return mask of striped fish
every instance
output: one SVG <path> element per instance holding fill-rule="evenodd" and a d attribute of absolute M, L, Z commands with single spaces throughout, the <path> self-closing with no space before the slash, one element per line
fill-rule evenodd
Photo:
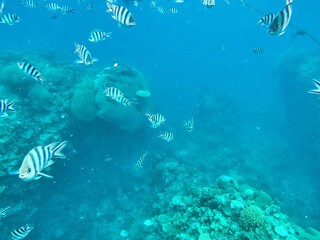
<path fill-rule="evenodd" d="M 90 65 L 94 63 L 94 62 L 99 60 L 92 58 L 91 54 L 87 48 L 83 45 L 81 45 L 77 43 L 75 43 L 75 49 L 76 47 L 75 53 L 79 55 L 77 56 L 81 59 L 79 60 L 77 60 L 76 63 L 84 63 L 86 65 Z"/>
<path fill-rule="evenodd" d="M 290 21 L 292 14 L 292 0 L 287 0 L 287 2 L 288 4 L 283 8 L 281 12 L 277 14 L 275 18 L 270 25 L 268 31 L 268 33 L 275 36 L 279 36 L 285 33 L 285 31 Z"/>
<path fill-rule="evenodd" d="M 34 227 L 30 227 L 27 223 L 27 225 L 21 227 L 11 232 L 11 239 L 13 240 L 17 240 L 24 239 L 30 232 L 33 228 Z"/>
<path fill-rule="evenodd" d="M 60 11 L 61 9 L 61 8 L 57 3 L 51 2 L 52 3 L 45 4 L 44 7 L 45 8 L 50 11 Z"/>
<path fill-rule="evenodd" d="M 61 7 L 60 6 L 60 11 L 61 11 L 63 15 L 70 14 L 68 13 L 73 13 L 75 9 L 70 7 L 66 5 L 65 5 Z"/>
<path fill-rule="evenodd" d="M 251 51 L 256 54 L 260 54 L 264 51 L 260 48 L 259 48 L 255 47 L 257 48 L 252 48 Z"/>
<path fill-rule="evenodd" d="M 14 105 L 15 101 L 13 101 L 9 103 L 8 104 L 8 99 L 0 99 L 0 117 L 6 117 L 9 115 L 5 112 L 8 110 L 13 111 L 15 111 L 13 107 L 13 103 Z"/>
<path fill-rule="evenodd" d="M 260 18 L 257 24 L 260 25 L 265 25 L 269 26 L 274 20 L 276 16 L 276 14 L 267 14 Z"/>
<path fill-rule="evenodd" d="M 27 75 L 33 78 L 37 81 L 40 81 L 42 84 L 45 80 L 45 79 L 41 74 L 34 66 L 29 63 L 25 62 L 18 62 L 18 67 Z"/>
<path fill-rule="evenodd" d="M 118 88 L 112 87 L 106 87 L 105 85 L 105 89 L 104 92 L 106 96 L 110 98 L 115 100 L 116 99 L 122 96 L 123 96 L 123 94 Z"/>
<path fill-rule="evenodd" d="M 155 114 L 147 113 L 145 114 L 148 118 L 148 119 L 151 123 L 151 127 L 153 128 L 157 128 L 162 124 L 164 124 L 166 120 L 164 116 L 160 114 Z"/>
<path fill-rule="evenodd" d="M 35 1 L 31 0 L 22 0 L 21 3 L 24 7 L 30 8 L 34 8 L 38 6 L 38 5 Z"/>
<path fill-rule="evenodd" d="M 0 23 L 11 25 L 12 25 L 21 21 L 19 17 L 20 16 L 15 15 L 17 14 L 11 13 L 6 13 L 8 14 L 4 14 L 0 16 Z"/>
<path fill-rule="evenodd" d="M 158 137 L 168 142 L 172 141 L 174 138 L 173 132 L 165 131 L 167 132 L 161 132 L 159 136 Z"/>
<path fill-rule="evenodd" d="M 215 0 L 202 0 L 202 3 L 205 7 L 210 8 L 214 6 L 215 4 Z"/>
<path fill-rule="evenodd" d="M 126 26 L 132 26 L 136 25 L 133 16 L 129 11 L 128 9 L 122 6 L 119 6 L 111 4 L 108 2 L 107 1 L 107 5 L 108 9 L 107 12 L 112 13 L 112 18 L 118 22 L 120 24 Z"/>
<path fill-rule="evenodd" d="M 105 32 L 98 29 L 95 29 L 91 31 L 90 36 L 88 40 L 91 42 L 98 42 L 108 39 L 106 38 L 111 38 L 111 34 L 113 33 L 109 32 Z"/>
<path fill-rule="evenodd" d="M 0 209 L 0 219 L 6 217 L 6 215 L 7 217 L 6 212 L 11 206 L 7 207 L 3 209 Z"/>
<path fill-rule="evenodd" d="M 147 155 L 147 152 L 146 152 L 140 157 L 135 165 L 137 168 L 143 168 L 142 164 L 144 160 Z"/>
<path fill-rule="evenodd" d="M 36 180 L 42 177 L 54 178 L 49 175 L 42 172 L 45 169 L 53 164 L 54 164 L 53 158 L 65 158 L 65 155 L 61 153 L 61 152 L 67 144 L 67 141 L 64 141 L 59 144 L 57 142 L 50 144 L 46 146 L 39 146 L 35 147 L 31 150 L 28 153 L 25 157 L 19 170 L 19 176 L 22 180 L 27 181 Z"/>
<path fill-rule="evenodd" d="M 316 94 L 320 94 L 320 81 L 319 81 L 315 79 L 313 79 L 313 81 L 316 87 L 316 89 L 309 90 L 308 93 Z"/>
<path fill-rule="evenodd" d="M 192 119 L 185 121 L 184 125 L 183 125 L 185 129 L 189 132 L 192 132 L 194 127 L 193 117 Z"/>
<path fill-rule="evenodd" d="M 115 100 L 125 106 L 131 106 L 132 104 L 132 102 L 127 98 L 123 96 L 120 96 L 115 99 Z"/>
<path fill-rule="evenodd" d="M 173 14 L 177 14 L 178 13 L 178 9 L 173 7 L 168 9 L 167 8 L 167 12 Z"/>

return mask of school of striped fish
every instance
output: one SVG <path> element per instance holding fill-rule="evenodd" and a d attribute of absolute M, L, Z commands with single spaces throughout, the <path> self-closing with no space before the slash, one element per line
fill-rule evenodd
<path fill-rule="evenodd" d="M 64 141 L 34 147 L 26 154 L 19 169 L 11 174 L 18 174 L 20 179 L 24 181 L 30 181 L 37 180 L 43 177 L 48 178 L 54 177 L 45 172 L 47 168 L 55 163 L 53 159 L 63 159 L 67 157 L 61 151 L 67 146 L 68 142 Z M 267 33 L 273 36 L 280 36 L 284 34 L 288 26 L 292 16 L 292 10 L 293 0 L 286 0 L 283 9 L 277 12 L 264 15 L 259 18 L 257 25 L 267 26 Z M 119 26 L 128 27 L 136 26 L 137 24 L 133 15 L 129 9 L 118 4 L 116 0 L 106 0 L 106 11 L 110 16 Z M 42 5 L 33 0 L 22 0 L 21 3 L 24 7 L 32 9 L 42 6 L 46 11 L 56 14 L 57 13 L 65 15 L 75 12 L 75 9 L 65 5 L 61 6 L 54 2 L 46 2 Z M 104 85 L 104 93 L 107 99 L 117 104 L 127 107 L 131 107 L 135 104 L 134 100 L 127 98 L 121 90 L 115 87 Z M 42 84 L 46 83 L 46 80 L 35 66 L 28 62 L 17 62 L 18 68 L 27 76 Z M 79 57 L 74 63 L 80 63 L 84 65 L 92 65 L 97 59 L 93 58 L 88 48 L 84 45 L 75 42 L 75 54 Z M 186 2 L 183 0 L 169 0 L 173 3 L 178 5 L 177 6 L 168 8 L 162 7 L 157 1 L 151 1 L 149 5 L 151 9 L 163 14 L 180 14 L 178 6 Z M 5 1 L 0 3 L 0 23 L 12 26 L 22 21 L 16 13 L 5 12 Z M 96 43 L 104 41 L 111 37 L 112 33 L 102 30 L 93 27 L 89 35 L 88 41 L 92 43 Z M 148 112 L 144 114 L 151 125 L 149 126 L 153 129 L 161 127 L 166 124 L 166 119 L 161 113 L 152 113 Z M 34 228 L 27 224 L 23 226 L 11 231 L 11 239 L 16 240 L 25 238 Z M 13 106 L 15 102 L 7 99 L 0 99 L 0 118 L 9 116 L 8 111 L 15 112 Z M 157 137 L 167 142 L 174 140 L 174 132 L 170 131 L 161 131 Z M 194 130 L 194 120 L 191 118 L 182 123 L 182 127 L 189 133 Z M 210 9 L 216 5 L 215 0 L 198 0 L 204 7 Z M 136 168 L 141 169 L 148 153 L 146 152 L 140 156 L 135 164 Z M 313 79 L 312 80 L 316 88 L 308 91 L 310 93 L 320 95 L 320 81 Z M 11 206 L 0 209 L 0 220 L 7 216 L 7 212 Z M 254 47 L 250 50 L 256 54 L 260 54 L 264 51 L 258 47 Z M 86 10 L 91 11 L 95 6 L 93 1 L 87 3 Z M 141 0 L 132 0 L 132 6 L 138 6 Z M 51 15 L 55 20 L 59 15 Z M 246 4 L 244 0 L 240 0 L 241 3 Z M 229 1 L 225 1 L 228 6 Z"/>

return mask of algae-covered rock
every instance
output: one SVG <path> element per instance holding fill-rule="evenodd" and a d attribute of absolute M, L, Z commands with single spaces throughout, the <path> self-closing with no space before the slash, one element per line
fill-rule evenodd
<path fill-rule="evenodd" d="M 142 89 L 146 89 L 147 87 L 146 79 L 136 70 L 124 65 L 120 65 L 115 68 L 106 68 L 103 72 L 99 74 L 95 80 L 95 89 L 96 93 L 95 100 L 98 109 L 97 116 L 104 120 L 120 127 L 125 130 L 134 131 L 140 128 L 144 122 L 144 115 L 150 107 L 150 98 L 137 98 L 136 92 Z M 128 106 L 124 105 L 114 99 L 109 98 L 105 94 L 105 87 L 114 87 L 121 91 L 125 97 L 132 103 Z"/>
<path fill-rule="evenodd" d="M 86 121 L 91 121 L 95 119 L 97 110 L 95 104 L 95 94 L 96 94 L 94 90 L 93 85 L 89 80 L 85 81 L 84 81 L 77 85 L 74 91 L 71 107 L 71 110 L 75 118 L 79 120 Z"/>

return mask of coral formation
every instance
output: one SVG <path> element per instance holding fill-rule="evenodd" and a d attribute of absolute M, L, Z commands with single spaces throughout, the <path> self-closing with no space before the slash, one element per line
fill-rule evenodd
<path fill-rule="evenodd" d="M 87 121 L 93 121 L 97 116 L 103 120 L 128 131 L 134 131 L 140 128 L 143 123 L 144 118 L 143 114 L 150 108 L 150 98 L 137 97 L 136 92 L 141 89 L 147 89 L 147 84 L 146 80 L 137 70 L 125 65 L 117 65 L 117 67 L 110 67 L 106 68 L 93 79 L 89 78 L 82 78 L 80 82 L 76 87 L 73 97 L 71 110 L 73 114 L 77 119 Z M 125 106 L 105 96 L 105 87 L 114 87 L 120 90 L 129 101 L 134 103 L 129 106 Z"/>

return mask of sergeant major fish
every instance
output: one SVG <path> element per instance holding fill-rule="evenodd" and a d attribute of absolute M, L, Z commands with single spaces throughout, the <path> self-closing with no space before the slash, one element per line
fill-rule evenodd
<path fill-rule="evenodd" d="M 285 33 L 285 31 L 290 21 L 292 14 L 292 6 L 293 0 L 288 0 L 286 1 L 287 5 L 282 10 L 280 13 L 279 12 L 271 23 L 268 30 L 268 33 L 275 36 L 279 36 Z"/>
<path fill-rule="evenodd" d="M 159 136 L 158 137 L 168 142 L 172 141 L 174 138 L 173 132 L 165 131 L 167 132 L 161 132 Z"/>
<path fill-rule="evenodd" d="M 40 81 L 42 84 L 45 80 L 45 79 L 41 74 L 34 66 L 29 63 L 25 62 L 18 62 L 17 64 L 20 69 L 27 75 L 33 78 L 37 81 Z"/>
<path fill-rule="evenodd" d="M 20 22 L 20 17 L 13 13 L 6 13 L 8 14 L 6 14 L 1 15 L 0 13 L 0 23 L 11 25 L 15 25 L 13 24 Z"/>
<path fill-rule="evenodd" d="M 88 40 L 91 42 L 98 42 L 108 39 L 106 38 L 111 38 L 111 32 L 105 32 L 98 29 L 95 29 L 91 31 L 90 36 Z"/>
<path fill-rule="evenodd" d="M 28 153 L 25 157 L 19 170 L 19 178 L 25 181 L 37 180 L 43 177 L 53 178 L 54 177 L 44 173 L 42 171 L 53 164 L 54 164 L 53 158 L 62 158 L 60 159 L 67 158 L 61 152 L 67 144 L 67 141 L 64 141 L 60 143 L 55 142 L 46 146 L 39 146 L 35 147 L 31 150 Z"/>
<path fill-rule="evenodd" d="M 160 114 L 155 114 L 147 113 L 144 115 L 146 115 L 148 119 L 151 123 L 151 127 L 153 128 L 157 128 L 162 124 L 164 124 L 166 120 L 164 116 Z"/>
<path fill-rule="evenodd" d="M 94 63 L 94 62 L 99 60 L 92 58 L 91 54 L 87 48 L 83 45 L 81 45 L 77 43 L 75 43 L 75 49 L 76 47 L 75 53 L 79 55 L 77 56 L 81 59 L 79 60 L 77 60 L 76 63 L 84 63 L 86 65 L 90 65 Z"/>
<path fill-rule="evenodd" d="M 9 115 L 5 112 L 8 110 L 13 111 L 15 111 L 13 107 L 13 103 L 14 105 L 15 101 L 13 101 L 9 103 L 8 104 L 8 99 L 0 99 L 0 117 L 6 117 Z"/>
<path fill-rule="evenodd" d="M 105 89 L 104 92 L 106 96 L 112 99 L 116 99 L 120 97 L 121 96 L 123 96 L 123 94 L 118 88 L 112 87 L 106 87 L 105 85 Z"/>
<path fill-rule="evenodd" d="M 13 240 L 17 240 L 24 239 L 30 232 L 33 228 L 31 227 L 27 224 L 27 225 L 21 227 L 11 232 L 11 239 Z"/>
<path fill-rule="evenodd" d="M 112 18 L 118 22 L 120 24 L 124 26 L 132 26 L 136 25 L 136 22 L 134 20 L 133 16 L 130 11 L 126 8 L 122 6 L 118 6 L 113 4 L 110 4 L 107 0 L 107 5 L 108 9 L 107 12 L 112 13 Z"/>
<path fill-rule="evenodd" d="M 214 6 L 215 4 L 215 0 L 202 0 L 202 3 L 205 7 L 210 8 Z"/>
<path fill-rule="evenodd" d="M 147 152 L 145 152 L 139 159 L 136 164 L 135 166 L 138 168 L 142 168 L 143 167 L 142 164 L 144 160 L 147 155 Z"/>
<path fill-rule="evenodd" d="M 35 1 L 31 0 L 22 0 L 21 3 L 24 7 L 33 8 L 37 7 L 38 5 Z"/>

